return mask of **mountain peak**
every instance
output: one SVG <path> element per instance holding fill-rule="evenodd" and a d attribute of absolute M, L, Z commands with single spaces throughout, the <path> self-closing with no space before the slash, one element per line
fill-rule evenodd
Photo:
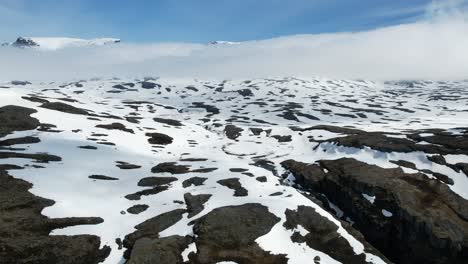
<path fill-rule="evenodd" d="M 18 37 L 15 42 L 7 43 L 3 43 L 2 46 L 11 46 L 21 48 L 27 48 L 31 47 L 34 48 L 38 48 L 48 50 L 56 50 L 66 48 L 77 47 L 96 46 L 100 46 L 110 44 L 120 43 L 121 39 L 111 38 L 82 39 L 75 38 L 57 37 Z"/>

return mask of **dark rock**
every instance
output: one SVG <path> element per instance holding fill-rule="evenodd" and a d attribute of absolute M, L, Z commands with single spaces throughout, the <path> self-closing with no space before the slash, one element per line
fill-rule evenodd
<path fill-rule="evenodd" d="M 257 177 L 256 180 L 263 183 L 266 182 L 267 182 L 267 177 L 265 176 L 259 176 L 261 177 Z"/>
<path fill-rule="evenodd" d="M 411 162 L 402 160 L 398 160 L 398 161 L 391 160 L 390 162 L 391 162 L 399 166 L 408 168 L 412 169 L 417 170 L 417 168 L 415 164 Z"/>
<path fill-rule="evenodd" d="M 287 258 L 283 255 L 273 255 L 261 249 L 255 241 L 258 238 L 268 233 L 274 225 L 280 221 L 280 219 L 268 211 L 267 207 L 259 204 L 245 204 L 238 206 L 232 206 L 217 208 L 196 221 L 193 229 L 196 236 L 197 255 L 193 256 L 195 263 L 215 263 L 223 261 L 233 261 L 238 263 L 249 264 L 261 263 L 266 264 L 280 264 L 287 263 Z"/>
<path fill-rule="evenodd" d="M 30 130 L 34 129 L 39 126 L 39 121 L 35 118 L 31 117 L 30 115 L 37 112 L 36 110 L 28 108 L 18 106 L 10 105 L 0 107 L 0 138 L 15 131 L 21 131 Z"/>
<path fill-rule="evenodd" d="M 131 214 L 139 214 L 145 211 L 149 208 L 149 206 L 144 204 L 139 204 L 135 205 L 127 209 L 127 212 Z"/>
<path fill-rule="evenodd" d="M 152 82 L 144 81 L 142 82 L 141 83 L 141 87 L 145 89 L 153 89 L 157 87 L 159 88 L 162 86 L 160 85 Z"/>
<path fill-rule="evenodd" d="M 71 114 L 84 115 L 88 115 L 90 114 L 88 110 L 83 109 L 79 108 L 60 102 L 46 102 L 48 103 L 43 103 L 40 107 L 52 110 L 54 110 L 62 112 Z"/>
<path fill-rule="evenodd" d="M 11 80 L 11 84 L 14 85 L 18 85 L 22 86 L 27 85 L 32 83 L 28 81 L 13 80 L 12 82 Z"/>
<path fill-rule="evenodd" d="M 92 150 L 96 150 L 97 148 L 98 147 L 87 145 L 83 146 L 78 146 L 78 148 Z"/>
<path fill-rule="evenodd" d="M 292 136 L 290 135 L 285 136 L 277 135 L 276 135 L 271 136 L 279 141 L 278 142 L 282 143 L 285 142 L 291 142 L 292 140 Z"/>
<path fill-rule="evenodd" d="M 264 132 L 268 135 L 270 135 L 270 134 L 272 130 L 270 129 L 253 128 L 252 128 L 250 128 L 251 132 L 255 135 L 257 136 L 261 134 L 263 132 Z"/>
<path fill-rule="evenodd" d="M 154 121 L 172 126 L 183 126 L 181 122 L 176 120 L 171 119 L 157 118 L 153 118 Z"/>
<path fill-rule="evenodd" d="M 173 138 L 167 135 L 160 133 L 152 132 L 154 133 L 146 133 L 146 136 L 151 137 L 147 140 L 150 144 L 163 145 L 167 145 L 172 143 L 173 142 Z"/>
<path fill-rule="evenodd" d="M 18 158 L 33 159 L 37 162 L 44 163 L 53 162 L 57 162 L 62 160 L 61 157 L 44 153 L 40 153 L 32 154 L 28 153 L 8 152 L 0 152 L 0 159 L 11 158 Z"/>
<path fill-rule="evenodd" d="M 136 193 L 126 195 L 125 198 L 129 200 L 140 200 L 142 195 L 143 196 L 155 195 L 161 192 L 168 190 L 168 186 L 167 185 L 163 185 L 161 186 L 157 186 L 150 189 L 146 189 L 141 191 L 135 192 Z"/>
<path fill-rule="evenodd" d="M 163 162 L 165 163 L 161 163 L 153 167 L 151 170 L 152 173 L 162 173 L 181 174 L 188 173 L 190 170 L 190 166 L 184 165 L 177 165 L 177 163 L 173 162 Z"/>
<path fill-rule="evenodd" d="M 254 96 L 254 95 L 250 89 L 240 89 L 242 90 L 237 90 L 237 91 L 241 96 L 246 97 Z"/>
<path fill-rule="evenodd" d="M 21 98 L 32 102 L 41 103 L 48 103 L 49 101 L 43 98 L 38 97 L 34 96 L 22 96 Z"/>
<path fill-rule="evenodd" d="M 278 174 L 274 163 L 268 160 L 264 159 L 258 159 L 253 163 L 249 165 L 251 165 L 262 168 L 269 171 L 274 175 L 277 176 Z"/>
<path fill-rule="evenodd" d="M 223 179 L 216 182 L 230 189 L 234 190 L 234 196 L 247 196 L 248 194 L 248 193 L 247 189 L 243 188 L 239 180 L 239 178 L 231 178 L 227 179 Z"/>
<path fill-rule="evenodd" d="M 205 194 L 193 195 L 189 193 L 185 193 L 187 194 L 184 194 L 184 199 L 187 206 L 188 218 L 190 218 L 196 215 L 201 212 L 204 208 L 204 204 L 209 200 L 212 195 L 210 194 Z"/>
<path fill-rule="evenodd" d="M 88 178 L 98 180 L 119 180 L 118 178 L 106 176 L 104 175 L 90 175 L 92 176 L 88 176 Z"/>
<path fill-rule="evenodd" d="M 39 143 L 40 141 L 40 139 L 36 137 L 27 136 L 25 137 L 16 138 L 12 138 L 5 140 L 0 140 L 0 147 L 10 146 L 20 144 L 30 144 Z"/>
<path fill-rule="evenodd" d="M 349 158 L 332 161 L 319 161 L 319 165 L 311 165 L 293 161 L 282 162 L 282 165 L 293 173 L 299 183 L 310 187 L 312 193 L 324 193 L 330 201 L 337 206 L 353 219 L 355 227 L 365 236 L 366 240 L 378 249 L 391 260 L 397 263 L 461 263 L 465 262 L 468 245 L 468 241 L 464 238 L 468 237 L 468 201 L 451 191 L 447 185 L 419 173 L 411 174 L 404 173 L 401 168 L 385 169 Z M 363 197 L 363 193 L 377 197 L 373 204 Z M 392 217 L 387 217 L 381 213 L 383 209 L 392 212 Z M 328 169 L 328 173 L 321 172 L 320 168 Z"/>
<path fill-rule="evenodd" d="M 117 165 L 116 165 L 118 168 L 127 170 L 132 169 L 137 169 L 142 167 L 139 165 L 131 164 L 127 162 L 120 161 L 116 161 Z"/>
<path fill-rule="evenodd" d="M 147 177 L 142 179 L 138 182 L 138 186 L 145 187 L 152 187 L 162 185 L 166 185 L 171 183 L 172 182 L 177 181 L 177 178 L 173 177 Z"/>
<path fill-rule="evenodd" d="M 160 264 L 183 264 L 182 252 L 192 243 L 193 239 L 188 236 L 184 237 L 180 236 L 169 236 L 171 237 L 160 238 L 144 237 L 137 240 L 134 245 L 127 264 L 151 264 L 155 263 Z"/>
<path fill-rule="evenodd" d="M 100 237 L 89 235 L 67 236 L 58 235 L 50 236 L 50 232 L 54 229 L 83 224 L 96 224 L 104 221 L 100 218 L 69 218 L 51 219 L 41 214 L 42 210 L 46 207 L 54 204 L 53 201 L 35 196 L 28 191 L 33 185 L 22 180 L 13 178 L 5 172 L 0 170 L 0 262 L 5 263 L 16 263 L 20 264 L 33 263 L 55 263 L 59 264 L 74 263 L 79 264 L 100 263 L 110 254 L 110 249 L 107 245 L 100 249 Z"/>
<path fill-rule="evenodd" d="M 182 182 L 182 186 L 185 188 L 189 187 L 193 185 L 194 186 L 199 186 L 203 185 L 203 184 L 207 179 L 208 178 L 198 177 L 193 177 L 191 178 L 186 180 Z"/>
<path fill-rule="evenodd" d="M 182 219 L 182 216 L 186 211 L 182 209 L 179 209 L 171 211 L 159 215 L 155 217 L 151 218 L 134 227 L 138 230 L 128 235 L 124 238 L 123 243 L 124 247 L 128 249 L 125 253 L 125 257 L 128 258 L 130 257 L 130 253 L 136 241 L 140 239 L 145 237 L 152 238 L 158 238 L 161 231 L 163 231 L 176 223 Z"/>
<path fill-rule="evenodd" d="M 234 172 L 244 172 L 248 171 L 248 169 L 240 168 L 230 168 L 229 171 Z"/>
<path fill-rule="evenodd" d="M 234 140 L 238 138 L 243 130 L 243 129 L 233 125 L 226 125 L 225 129 L 224 130 L 225 135 L 230 139 Z"/>
<path fill-rule="evenodd" d="M 101 128 L 111 130 L 118 130 L 130 133 L 134 133 L 135 132 L 131 129 L 126 128 L 125 125 L 124 125 L 120 123 L 112 123 L 110 124 L 104 124 L 96 125 L 97 128 Z"/>
<path fill-rule="evenodd" d="M 297 210 L 293 211 L 288 208 L 285 213 L 287 221 L 284 223 L 284 227 L 290 230 L 296 229 L 300 225 L 310 233 L 303 236 L 298 233 L 293 234 L 291 238 L 293 242 L 300 243 L 305 242 L 309 247 L 322 252 L 343 263 L 366 263 L 366 256 L 363 254 L 356 255 L 353 248 L 350 246 L 349 242 L 338 233 L 338 226 L 323 216 L 316 212 L 313 207 L 299 206 Z"/>

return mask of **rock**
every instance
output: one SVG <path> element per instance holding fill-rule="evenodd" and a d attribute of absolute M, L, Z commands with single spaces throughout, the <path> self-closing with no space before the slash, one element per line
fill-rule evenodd
<path fill-rule="evenodd" d="M 459 168 L 468 178 L 468 163 L 459 163 L 455 164 L 456 167 Z"/>
<path fill-rule="evenodd" d="M 196 241 L 197 255 L 193 256 L 195 263 L 215 263 L 223 261 L 233 261 L 238 263 L 251 264 L 259 263 L 266 264 L 283 264 L 287 263 L 287 258 L 283 255 L 273 255 L 261 249 L 255 241 L 258 238 L 268 233 L 274 225 L 280 221 L 280 219 L 268 211 L 267 207 L 259 204 L 245 204 L 238 206 L 231 206 L 216 208 L 206 215 L 195 221 L 194 232 L 197 237 Z"/>
<path fill-rule="evenodd" d="M 162 264 L 183 264 L 182 252 L 191 244 L 193 239 L 188 236 L 184 237 L 180 236 L 171 236 L 163 238 L 158 238 L 144 237 L 137 240 L 134 245 L 127 264 L 155 264 L 153 263 Z"/>
<path fill-rule="evenodd" d="M 140 167 L 142 166 L 133 164 L 126 162 L 120 161 L 116 161 L 117 165 L 116 166 L 121 169 L 127 170 L 131 169 L 135 169 L 142 168 Z"/>
<path fill-rule="evenodd" d="M 10 105 L 0 107 L 0 137 L 3 137 L 15 131 L 21 131 L 30 130 L 34 129 L 39 126 L 39 121 L 35 118 L 31 117 L 30 115 L 37 112 L 36 110 L 28 108 L 18 106 Z"/>
<path fill-rule="evenodd" d="M 271 172 L 273 175 L 278 176 L 278 175 L 275 164 L 272 162 L 268 160 L 264 159 L 258 159 L 254 161 L 256 162 L 249 164 L 251 165 L 262 168 Z"/>
<path fill-rule="evenodd" d="M 239 178 L 228 178 L 230 179 L 225 179 L 217 181 L 219 184 L 229 188 L 230 189 L 234 190 L 234 196 L 248 196 L 248 191 L 244 188 L 242 186 L 239 180 Z"/>
<path fill-rule="evenodd" d="M 142 195 L 143 196 L 155 195 L 161 192 L 168 190 L 168 186 L 167 185 L 163 185 L 161 186 L 157 186 L 150 189 L 146 189 L 141 191 L 135 192 L 136 193 L 126 195 L 125 198 L 129 200 L 140 200 Z"/>
<path fill-rule="evenodd" d="M 315 194 L 324 193 L 330 201 L 337 206 L 353 219 L 355 228 L 359 230 L 365 237 L 367 241 L 373 245 L 392 261 L 399 263 L 464 263 L 466 256 L 468 241 L 464 238 L 468 237 L 468 201 L 462 198 L 450 190 L 448 186 L 421 173 L 407 174 L 400 168 L 385 169 L 349 158 L 345 158 L 333 161 L 319 161 L 319 166 L 290 161 L 281 163 L 294 174 L 298 183 L 308 186 L 310 191 Z M 371 203 L 363 197 L 363 193 L 375 197 L 375 201 Z M 385 217 L 382 213 L 382 209 L 393 213 L 391 217 Z M 328 173 L 320 172 L 317 168 L 325 168 Z"/>
<path fill-rule="evenodd" d="M 260 135 L 263 132 L 265 132 L 267 136 L 269 136 L 272 130 L 270 129 L 253 128 L 252 128 L 250 128 L 251 132 L 256 136 Z"/>
<path fill-rule="evenodd" d="M 98 147 L 87 145 L 83 146 L 78 146 L 78 148 L 90 150 L 96 150 L 97 148 Z"/>
<path fill-rule="evenodd" d="M 278 142 L 282 143 L 287 142 L 291 142 L 292 140 L 292 136 L 290 135 L 285 136 L 277 135 L 273 135 L 272 137 L 278 140 Z"/>
<path fill-rule="evenodd" d="M 163 162 L 165 163 L 161 163 L 153 167 L 151 170 L 152 173 L 164 173 L 177 174 L 181 174 L 188 173 L 190 170 L 190 166 L 184 165 L 177 165 L 177 163 L 173 162 Z"/>
<path fill-rule="evenodd" d="M 22 86 L 27 85 L 32 83 L 28 81 L 13 80 L 12 82 L 11 80 L 11 84 L 14 85 L 18 85 Z"/>
<path fill-rule="evenodd" d="M 198 177 L 193 177 L 184 181 L 183 180 L 182 186 L 185 188 L 189 187 L 193 185 L 194 186 L 199 186 L 203 185 L 203 184 L 207 179 L 208 178 Z"/>
<path fill-rule="evenodd" d="M 177 126 L 183 126 L 181 122 L 176 120 L 171 119 L 157 118 L 153 118 L 153 120 L 159 123 L 162 123 L 167 125 L 179 127 Z"/>
<path fill-rule="evenodd" d="M 154 133 L 146 133 L 146 136 L 151 137 L 147 140 L 150 144 L 163 145 L 167 145 L 172 143 L 173 142 L 173 138 L 167 135 L 160 133 L 152 132 Z"/>
<path fill-rule="evenodd" d="M 299 206 L 295 211 L 288 209 L 286 211 L 286 221 L 283 225 L 286 229 L 293 230 L 301 226 L 309 232 L 305 235 L 295 232 L 291 237 L 292 241 L 299 243 L 305 242 L 309 247 L 322 252 L 343 263 L 366 263 L 366 256 L 363 254 L 356 255 L 349 242 L 338 233 L 338 226 L 323 216 L 316 212 L 313 207 Z"/>
<path fill-rule="evenodd" d="M 25 136 L 27 137 L 12 138 L 4 140 L 0 140 L 0 147 L 4 147 L 9 146 L 20 144 L 30 144 L 39 143 L 40 141 L 41 140 L 37 137 Z"/>
<path fill-rule="evenodd" d="M 7 152 L 0 152 L 0 159 L 12 158 L 16 158 L 33 159 L 37 162 L 44 163 L 55 162 L 62 161 L 61 157 L 55 155 L 51 155 L 46 153 L 41 153 L 31 154 L 27 153 Z"/>
<path fill-rule="evenodd" d="M 59 235 L 49 236 L 49 234 L 53 229 L 84 224 L 96 224 L 104 221 L 100 218 L 70 218 L 50 219 L 40 213 L 46 207 L 53 205 L 53 201 L 35 196 L 28 191 L 33 185 L 22 180 L 13 178 L 4 171 L 0 170 L 0 258 L 2 263 L 16 263 L 20 264 L 33 263 L 55 263 L 59 264 L 74 263 L 80 264 L 99 263 L 103 261 L 110 253 L 110 247 L 104 246 L 100 249 L 101 244 L 99 237 L 90 235 L 66 236 Z"/>
<path fill-rule="evenodd" d="M 104 175 L 90 175 L 92 176 L 88 176 L 88 178 L 98 180 L 119 180 L 118 178 L 106 176 Z"/>
<path fill-rule="evenodd" d="M 224 130 L 225 135 L 230 139 L 234 140 L 238 138 L 243 130 L 243 129 L 233 125 L 226 125 L 225 129 Z"/>
<path fill-rule="evenodd" d="M 54 110 L 70 114 L 84 115 L 88 115 L 90 114 L 88 110 L 83 109 L 79 108 L 60 102 L 46 102 L 48 103 L 43 103 L 40 107 L 52 110 Z"/>
<path fill-rule="evenodd" d="M 28 38 L 18 37 L 15 42 L 12 43 L 12 46 L 20 48 L 35 47 L 39 47 L 40 45 L 33 41 L 34 40 Z"/>
<path fill-rule="evenodd" d="M 145 211 L 149 208 L 149 206 L 144 204 L 139 204 L 135 205 L 127 209 L 127 212 L 131 214 L 139 214 Z"/>
<path fill-rule="evenodd" d="M 241 89 L 239 90 L 236 91 L 242 96 L 245 97 L 255 96 L 254 95 L 250 89 Z"/>
<path fill-rule="evenodd" d="M 193 195 L 189 193 L 185 193 L 187 194 L 184 194 L 184 198 L 185 202 L 187 205 L 188 218 L 190 218 L 196 215 L 201 212 L 204 208 L 204 204 L 209 200 L 212 195 L 210 194 L 205 194 Z"/>
<path fill-rule="evenodd" d="M 267 177 L 265 176 L 259 176 L 261 177 L 257 177 L 256 180 L 263 183 L 266 182 L 267 182 Z"/>
<path fill-rule="evenodd" d="M 125 132 L 131 133 L 134 134 L 134 131 L 131 129 L 126 128 L 125 125 L 124 125 L 120 123 L 113 123 L 109 124 L 104 124 L 96 125 L 97 128 L 101 128 L 111 130 L 119 130 Z"/>
<path fill-rule="evenodd" d="M 391 162 L 402 167 L 404 167 L 412 169 L 417 170 L 417 168 L 415 164 L 411 162 L 402 160 L 398 160 L 398 161 L 391 160 L 390 162 Z"/>
<path fill-rule="evenodd" d="M 145 89 L 153 89 L 157 87 L 159 88 L 162 86 L 160 85 L 152 82 L 144 81 L 142 82 L 141 83 L 141 87 Z"/>
<path fill-rule="evenodd" d="M 171 183 L 172 182 L 177 181 L 177 178 L 173 177 L 147 177 L 142 179 L 138 182 L 138 186 L 145 187 L 152 187 L 162 185 L 166 185 Z"/>
<path fill-rule="evenodd" d="M 123 241 L 123 246 L 128 249 L 124 255 L 127 259 L 130 257 L 130 253 L 136 241 L 142 238 L 146 237 L 155 238 L 159 238 L 159 232 L 163 231 L 169 227 L 173 225 L 182 219 L 182 216 L 186 211 L 182 209 L 177 209 L 159 215 L 155 217 L 151 218 L 134 227 L 138 230 L 128 235 L 127 235 Z"/>

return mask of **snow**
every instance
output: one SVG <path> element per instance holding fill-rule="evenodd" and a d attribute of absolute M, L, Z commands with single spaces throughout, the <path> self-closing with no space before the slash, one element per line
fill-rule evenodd
<path fill-rule="evenodd" d="M 74 38 L 54 37 L 31 37 L 30 39 L 39 44 L 39 49 L 48 50 L 57 50 L 67 48 L 72 48 L 92 46 L 100 46 L 120 42 L 120 39 L 112 38 L 107 38 L 85 39 Z"/>
<path fill-rule="evenodd" d="M 392 217 L 393 215 L 391 212 L 384 209 L 382 209 L 382 214 L 386 217 Z"/>
<path fill-rule="evenodd" d="M 325 253 L 308 247 L 305 243 L 294 243 L 290 239 L 293 232 L 308 233 L 301 225 L 295 230 L 284 229 L 285 210 L 296 210 L 299 205 L 309 206 L 338 226 L 338 233 L 346 239 L 356 254 L 365 253 L 368 262 L 383 263 L 381 259 L 363 250 L 365 246 L 343 228 L 340 221 L 307 198 L 292 186 L 296 179 L 290 174 L 285 184 L 268 170 L 251 165 L 253 158 L 261 156 L 273 162 L 279 176 L 286 171 L 278 164 L 287 159 L 311 163 L 321 159 L 330 160 L 349 157 L 385 168 L 397 168 L 390 160 L 405 160 L 413 162 L 418 169 L 427 169 L 444 174 L 453 179 L 455 184 L 449 187 L 464 198 L 468 198 L 468 179 L 462 172 L 458 173 L 447 167 L 431 163 L 423 152 L 398 153 L 386 153 L 367 148 L 359 149 L 339 146 L 335 144 L 310 142 L 309 138 L 323 140 L 344 135 L 322 130 L 295 132 L 290 127 L 304 128 L 321 124 L 336 124 L 340 126 L 352 126 L 369 131 L 399 132 L 403 129 L 416 129 L 427 128 L 426 124 L 433 124 L 436 117 L 438 128 L 458 127 L 465 123 L 468 113 L 460 111 L 466 107 L 465 101 L 450 101 L 450 108 L 458 111 L 446 111 L 442 103 L 428 100 L 432 93 L 438 91 L 437 83 L 429 83 L 416 95 L 409 95 L 402 107 L 414 109 L 423 100 L 433 112 L 417 110 L 413 113 L 401 112 L 390 107 L 402 100 L 386 96 L 386 89 L 397 89 L 398 85 L 390 84 L 385 89 L 383 83 L 366 81 L 334 80 L 322 78 L 299 79 L 289 78 L 269 80 L 256 78 L 249 83 L 255 95 L 252 99 L 241 98 L 236 90 L 245 86 L 244 80 L 226 80 L 223 93 L 214 94 L 207 86 L 218 86 L 218 80 L 169 79 L 161 78 L 156 81 L 164 88 L 152 90 L 140 89 L 138 82 L 135 87 L 139 91 L 128 91 L 121 93 L 106 93 L 116 84 L 136 81 L 132 78 L 119 79 L 96 79 L 83 82 L 83 89 L 72 84 L 62 87 L 62 83 L 38 83 L 7 89 L 0 89 L 0 106 L 12 104 L 33 108 L 39 111 L 32 115 L 43 123 L 55 124 L 62 133 L 48 133 L 35 130 L 15 133 L 4 138 L 37 135 L 42 142 L 26 146 L 26 153 L 47 152 L 62 157 L 62 161 L 49 163 L 42 169 L 27 168 L 10 172 L 13 176 L 33 183 L 32 193 L 57 201 L 53 206 L 45 208 L 42 213 L 49 217 L 94 216 L 103 217 L 104 223 L 97 225 L 77 226 L 54 230 L 53 235 L 95 234 L 101 237 L 102 243 L 112 248 L 111 255 L 104 263 L 111 264 L 122 262 L 122 253 L 114 240 L 134 231 L 134 226 L 154 216 L 177 209 L 185 209 L 187 205 L 174 203 L 173 200 L 183 200 L 183 193 L 212 195 L 202 212 L 189 219 L 186 213 L 179 222 L 160 233 L 160 237 L 193 235 L 193 227 L 187 224 L 219 207 L 259 202 L 280 219 L 270 232 L 256 240 L 260 247 L 275 254 L 287 254 L 290 264 L 307 262 L 319 255 L 323 263 L 339 263 Z M 208 175 L 203 186 L 183 188 L 182 182 L 194 176 L 205 177 L 202 173 L 177 174 L 178 181 L 171 183 L 169 190 L 152 196 L 142 196 L 140 201 L 127 200 L 123 196 L 142 190 L 136 183 L 142 178 L 150 176 L 150 169 L 159 163 L 176 161 L 196 168 L 219 168 Z M 91 120 L 86 116 L 68 114 L 38 107 L 38 104 L 20 98 L 33 92 L 55 101 L 69 94 L 78 101 L 67 104 L 101 113 L 105 112 L 119 116 L 128 116 L 136 111 L 141 119 L 140 124 L 104 118 L 100 121 Z M 381 116 L 369 112 L 367 118 L 349 118 L 314 110 L 325 107 L 333 113 L 346 113 L 346 109 L 338 106 L 326 105 L 324 101 L 339 102 L 345 106 L 369 109 L 366 99 L 370 94 L 386 100 L 379 102 L 390 115 L 398 118 L 379 123 Z M 297 102 L 305 106 L 300 112 L 313 114 L 319 121 L 298 116 L 298 121 L 287 120 L 278 116 L 279 111 L 270 104 L 263 107 L 253 103 L 257 100 L 266 101 L 273 98 L 282 102 Z M 235 142 L 226 138 L 221 128 L 214 124 L 232 117 L 234 114 L 249 117 L 251 124 L 231 121 L 245 130 Z M 155 148 L 148 144 L 145 133 L 150 131 L 167 134 L 174 138 L 174 142 L 162 148 Z M 233 197 L 233 191 L 216 183 L 225 178 L 237 178 L 250 195 L 244 197 Z M 253 137 L 249 130 L 253 126 L 272 130 L 270 135 L 291 135 L 292 143 L 282 143 L 264 133 Z M 207 122 L 200 121 L 207 114 L 204 109 L 191 108 L 193 102 L 203 102 L 218 107 L 220 112 Z M 134 134 L 116 130 L 104 130 L 94 126 L 118 122 L 133 130 Z M 182 122 L 184 126 L 177 128 L 154 122 L 153 117 L 173 118 Z M 267 182 L 261 183 L 255 179 L 229 170 L 229 168 L 245 168 L 256 176 L 267 176 Z M 87 140 L 94 132 L 107 134 L 104 139 L 117 145 L 106 146 Z M 148 204 L 149 209 L 137 215 L 119 213 L 136 204 Z M 143 166 L 134 170 L 121 170 L 115 166 L 117 160 Z M 93 181 L 87 177 L 93 174 L 100 174 L 118 178 L 118 181 Z M 468 161 L 467 155 L 445 155 L 449 163 Z M 140 106 L 140 111 L 127 107 L 124 102 L 133 101 L 147 101 Z M 197 163 L 180 162 L 181 157 L 195 157 L 208 159 Z M 24 165 L 31 161 L 23 159 L 4 159 L 4 163 Z M 185 261 L 190 252 L 196 252 L 196 244 L 190 244 L 182 254 Z M 343 102 L 345 95 L 354 94 L 355 103 Z M 362 193 L 363 197 L 373 204 L 377 197 Z M 94 145 L 98 150 L 79 149 L 79 145 Z M 313 95 L 320 95 L 321 101 L 310 104 Z M 63 41 L 49 42 L 50 47 L 59 47 Z M 281 94 L 282 88 L 296 97 L 292 98 Z M 465 87 L 466 83 L 456 81 L 452 86 Z M 339 216 L 344 214 L 341 210 L 330 203 Z M 391 212 L 382 209 L 383 216 L 392 217 Z M 190 91 L 185 88 L 194 85 L 199 91 Z M 262 120 L 273 124 L 257 123 L 252 120 Z M 269 196 L 276 192 L 282 192 L 282 196 Z M 154 114 L 148 111 L 149 107 L 155 108 Z M 195 140 L 197 145 L 190 144 L 189 140 Z M 82 94 L 72 93 L 84 89 Z M 82 129 L 74 134 L 73 129 Z M 4 86 L 12 86 L 7 81 Z M 160 176 L 173 176 L 167 173 Z"/>
<path fill-rule="evenodd" d="M 363 193 L 362 192 L 362 196 L 372 204 L 374 204 L 376 196 L 375 198 L 375 196 L 371 196 L 367 194 Z"/>

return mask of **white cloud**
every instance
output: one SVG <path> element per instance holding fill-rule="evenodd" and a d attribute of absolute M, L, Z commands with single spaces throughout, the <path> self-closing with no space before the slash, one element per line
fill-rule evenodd
<path fill-rule="evenodd" d="M 365 32 L 291 36 L 259 41 L 244 42 L 240 45 L 212 46 L 196 44 L 173 43 L 153 44 L 122 44 L 114 46 L 47 51 L 8 49 L 0 49 L 0 79 L 5 80 L 17 79 L 40 80 L 77 79 L 94 77 L 137 76 L 156 76 L 202 78 L 246 78 L 280 76 L 290 76 L 307 77 L 319 76 L 339 78 L 392 79 L 468 79 L 468 23 L 464 11 L 453 7 L 463 5 L 466 1 L 457 1 L 447 5 L 438 6 L 436 2 L 431 7 L 428 19 L 415 23 L 382 28 Z"/>

